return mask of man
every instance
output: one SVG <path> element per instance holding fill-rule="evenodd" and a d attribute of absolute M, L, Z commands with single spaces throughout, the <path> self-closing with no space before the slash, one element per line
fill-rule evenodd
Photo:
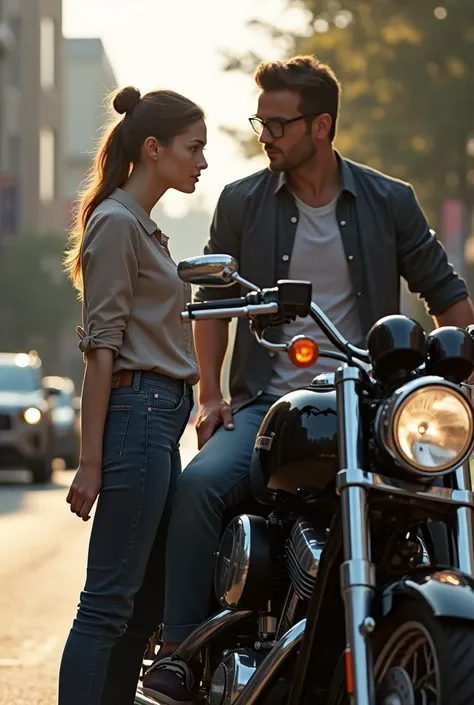
<path fill-rule="evenodd" d="M 452 271 L 443 248 L 432 233 L 409 185 L 343 158 L 333 148 L 340 98 L 340 85 L 331 69 L 310 56 L 301 56 L 282 62 L 260 64 L 254 78 L 261 91 L 256 115 L 250 120 L 269 159 L 269 168 L 226 186 L 219 199 L 205 253 L 228 253 L 237 259 L 242 276 L 260 286 L 272 286 L 280 277 L 312 280 L 314 298 L 349 341 L 361 346 L 369 329 L 382 316 L 399 312 L 400 276 L 407 280 L 410 290 L 421 295 L 437 325 L 466 326 L 474 322 L 474 311 L 464 282 Z M 214 320 L 197 322 L 194 333 L 202 374 L 199 390 L 198 437 L 200 452 L 181 475 L 168 536 L 166 609 L 164 631 L 165 657 L 206 617 L 211 593 L 214 564 L 224 509 L 241 501 L 250 491 L 249 466 L 256 434 L 267 409 L 279 396 L 308 381 L 318 372 L 333 368 L 318 363 L 313 371 L 295 369 L 284 355 L 276 356 L 256 343 L 245 320 L 240 320 L 232 360 L 230 388 L 233 407 L 223 401 L 220 382 L 222 365 L 228 341 L 228 322 Z M 187 664 L 161 658 L 144 680 L 149 693 L 168 705 L 182 705 L 195 699 L 197 681 Z M 310 319 L 300 320 L 279 332 L 285 338 L 307 331 L 327 348 L 329 344 Z M 200 289 L 197 298 L 202 301 L 241 295 L 237 284 L 234 289 Z"/>

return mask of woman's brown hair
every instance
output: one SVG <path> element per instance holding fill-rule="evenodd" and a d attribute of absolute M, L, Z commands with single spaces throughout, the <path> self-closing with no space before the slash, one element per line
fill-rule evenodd
<path fill-rule="evenodd" d="M 124 185 L 134 164 L 139 161 L 143 144 L 148 137 L 153 136 L 164 146 L 169 145 L 177 135 L 181 134 L 192 124 L 205 117 L 202 109 L 189 99 L 173 91 L 167 90 L 159 90 L 147 93 L 142 98 L 138 89 L 130 85 L 118 91 L 112 98 L 112 105 L 116 112 L 125 116 L 107 128 L 97 149 L 93 165 L 89 173 L 85 188 L 80 196 L 78 212 L 70 238 L 70 243 L 65 255 L 65 268 L 75 287 L 82 294 L 83 287 L 81 258 L 82 244 L 85 230 L 92 213 L 98 205 L 112 194 L 114 190 Z"/>

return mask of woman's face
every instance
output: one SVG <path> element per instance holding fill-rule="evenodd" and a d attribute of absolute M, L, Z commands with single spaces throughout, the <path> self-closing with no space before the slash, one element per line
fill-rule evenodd
<path fill-rule="evenodd" d="M 175 137 L 171 144 L 161 148 L 159 157 L 157 161 L 157 174 L 166 186 L 184 193 L 193 193 L 202 170 L 206 169 L 208 165 L 203 153 L 207 140 L 207 130 L 204 120 L 199 120 L 191 125 L 186 131 Z"/>

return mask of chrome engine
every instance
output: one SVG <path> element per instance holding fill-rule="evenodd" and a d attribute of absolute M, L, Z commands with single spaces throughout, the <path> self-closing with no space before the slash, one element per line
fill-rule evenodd
<path fill-rule="evenodd" d="M 249 649 L 241 649 L 227 652 L 213 674 L 209 691 L 209 705 L 232 705 L 257 669 L 262 658 L 255 652 Z"/>
<path fill-rule="evenodd" d="M 309 600 L 312 594 L 319 566 L 321 555 L 324 548 L 326 535 L 311 522 L 303 518 L 299 518 L 292 527 L 286 546 L 286 558 L 288 571 L 294 591 L 300 599 Z"/>

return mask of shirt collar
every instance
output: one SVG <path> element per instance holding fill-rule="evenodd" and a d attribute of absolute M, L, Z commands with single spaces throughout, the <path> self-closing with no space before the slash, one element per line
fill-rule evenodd
<path fill-rule="evenodd" d="M 143 208 L 136 200 L 136 199 L 127 192 L 120 188 L 118 188 L 111 194 L 110 198 L 119 202 L 132 213 L 149 235 L 155 234 L 158 230 L 157 225 L 150 217 Z"/>
<path fill-rule="evenodd" d="M 347 161 L 334 149 L 337 160 L 340 166 L 342 179 L 342 190 L 351 193 L 355 198 L 357 195 L 354 177 Z M 282 171 L 277 176 L 274 194 L 278 193 L 282 188 L 288 186 L 288 180 L 286 172 Z"/>

